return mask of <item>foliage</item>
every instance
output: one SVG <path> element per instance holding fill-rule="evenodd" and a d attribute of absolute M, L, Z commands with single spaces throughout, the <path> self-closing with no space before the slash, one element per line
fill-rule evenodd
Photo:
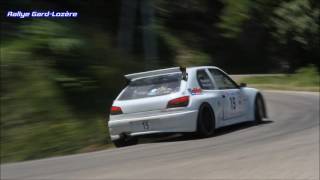
<path fill-rule="evenodd" d="M 293 0 L 291 1 L 286 1 L 282 2 L 280 6 L 275 11 L 275 15 L 272 19 L 276 30 L 273 34 L 278 41 L 283 44 L 287 44 L 291 41 L 295 41 L 301 44 L 305 48 L 314 48 L 314 46 L 319 45 L 320 37 L 319 33 L 320 26 L 319 24 L 320 12 L 319 8 L 313 7 L 309 0 Z"/>
<path fill-rule="evenodd" d="M 233 0 L 226 0 L 225 3 L 225 7 L 220 17 L 221 17 L 221 21 L 218 25 L 223 31 L 223 36 L 230 38 L 234 38 L 238 36 L 242 31 L 243 24 L 250 18 L 250 14 L 249 16 L 251 6 L 252 4 L 250 0 L 242 0 L 241 3 L 236 3 L 235 4 Z"/>
<path fill-rule="evenodd" d="M 189 47 L 186 46 L 181 40 L 170 33 L 169 34 L 168 30 L 161 26 L 157 26 L 157 33 L 158 31 L 159 35 L 163 40 L 166 44 L 169 49 L 174 52 L 175 56 L 175 60 L 174 65 L 187 67 L 188 66 L 193 66 L 208 65 L 212 62 L 210 62 L 210 57 L 205 53 L 200 51 L 194 50 Z"/>
<path fill-rule="evenodd" d="M 97 85 L 97 80 L 89 81 L 84 79 L 94 79 L 94 76 L 76 75 L 80 69 L 75 69 L 75 73 L 66 68 L 68 67 L 61 68 L 62 65 L 59 58 L 64 58 L 68 57 L 69 61 L 73 62 L 79 57 L 73 54 L 83 47 L 83 40 L 73 35 L 74 33 L 71 28 L 55 22 L 47 21 L 36 21 L 27 27 L 21 26 L 23 32 L 20 39 L 1 47 L 1 133 L 1 161 L 25 160 L 77 152 L 88 145 L 95 144 L 102 146 L 108 141 L 107 136 L 107 130 L 105 127 L 105 118 L 106 112 L 101 112 L 97 115 L 93 113 L 82 114 L 80 109 L 85 108 L 80 105 L 75 105 L 76 101 L 71 98 L 70 94 L 93 96 Z M 91 103 L 87 106 L 95 107 L 92 100 L 83 103 Z M 107 99 L 102 103 L 104 108 L 107 104 Z M 61 42 L 64 46 L 56 45 Z M 99 110 L 92 110 L 99 113 Z M 88 67 L 89 71 L 93 68 Z M 97 69 L 94 73 L 98 73 Z"/>

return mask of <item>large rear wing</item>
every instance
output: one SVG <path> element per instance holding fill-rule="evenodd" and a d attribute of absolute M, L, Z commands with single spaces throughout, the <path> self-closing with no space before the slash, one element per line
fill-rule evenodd
<path fill-rule="evenodd" d="M 173 73 L 177 73 L 181 72 L 183 75 L 183 79 L 186 79 L 186 68 L 178 67 L 173 67 L 175 68 L 171 68 L 156 70 L 143 72 L 130 74 L 125 75 L 125 78 L 130 81 L 134 79 L 146 77 L 151 76 L 161 75 L 166 74 Z"/>

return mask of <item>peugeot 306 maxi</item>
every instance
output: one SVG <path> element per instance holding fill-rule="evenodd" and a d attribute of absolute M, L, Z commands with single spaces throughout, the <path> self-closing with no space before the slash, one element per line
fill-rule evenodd
<path fill-rule="evenodd" d="M 214 133 L 215 129 L 234 124 L 247 121 L 255 121 L 259 122 L 266 117 L 266 112 L 264 100 L 262 94 L 257 89 L 249 88 L 244 84 L 237 85 L 225 72 L 218 68 L 213 66 L 204 66 L 200 67 L 190 67 L 186 68 L 178 67 L 124 75 L 128 81 L 128 85 L 126 86 L 115 100 L 110 110 L 110 115 L 108 123 L 110 135 L 114 144 L 118 147 L 135 144 L 139 136 L 162 133 L 176 133 L 193 132 L 202 137 L 209 137 Z"/>

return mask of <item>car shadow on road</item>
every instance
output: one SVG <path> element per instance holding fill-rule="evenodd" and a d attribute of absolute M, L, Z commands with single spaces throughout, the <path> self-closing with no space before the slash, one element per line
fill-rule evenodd
<path fill-rule="evenodd" d="M 173 133 L 175 134 L 170 133 L 172 134 L 163 134 L 155 135 L 151 137 L 149 136 L 143 137 L 139 140 L 139 144 L 150 143 L 173 142 L 180 141 L 186 141 L 199 139 L 201 139 L 194 134 L 196 133 L 187 133 L 181 134 Z M 260 123 L 250 122 L 245 122 L 225 127 L 217 129 L 212 137 L 209 138 L 220 136 L 241 130 L 246 129 L 257 126 L 261 126 L 273 123 L 273 121 L 268 119 L 269 120 L 265 120 Z"/>
<path fill-rule="evenodd" d="M 253 122 L 245 122 L 229 126 L 217 129 L 214 135 L 214 137 L 219 136 L 230 133 L 244 129 L 245 129 L 256 126 L 260 126 L 272 123 L 274 122 L 271 120 L 265 120 L 259 123 Z"/>

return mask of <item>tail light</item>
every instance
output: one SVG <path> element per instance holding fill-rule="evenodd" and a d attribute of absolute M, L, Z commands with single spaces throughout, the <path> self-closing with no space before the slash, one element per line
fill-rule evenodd
<path fill-rule="evenodd" d="M 167 105 L 167 108 L 182 107 L 184 107 L 188 105 L 189 101 L 189 96 L 182 96 L 184 97 L 180 97 L 175 99 L 170 100 Z"/>
<path fill-rule="evenodd" d="M 110 110 L 110 114 L 112 115 L 116 115 L 121 114 L 123 113 L 120 107 L 116 106 L 112 106 Z"/>

